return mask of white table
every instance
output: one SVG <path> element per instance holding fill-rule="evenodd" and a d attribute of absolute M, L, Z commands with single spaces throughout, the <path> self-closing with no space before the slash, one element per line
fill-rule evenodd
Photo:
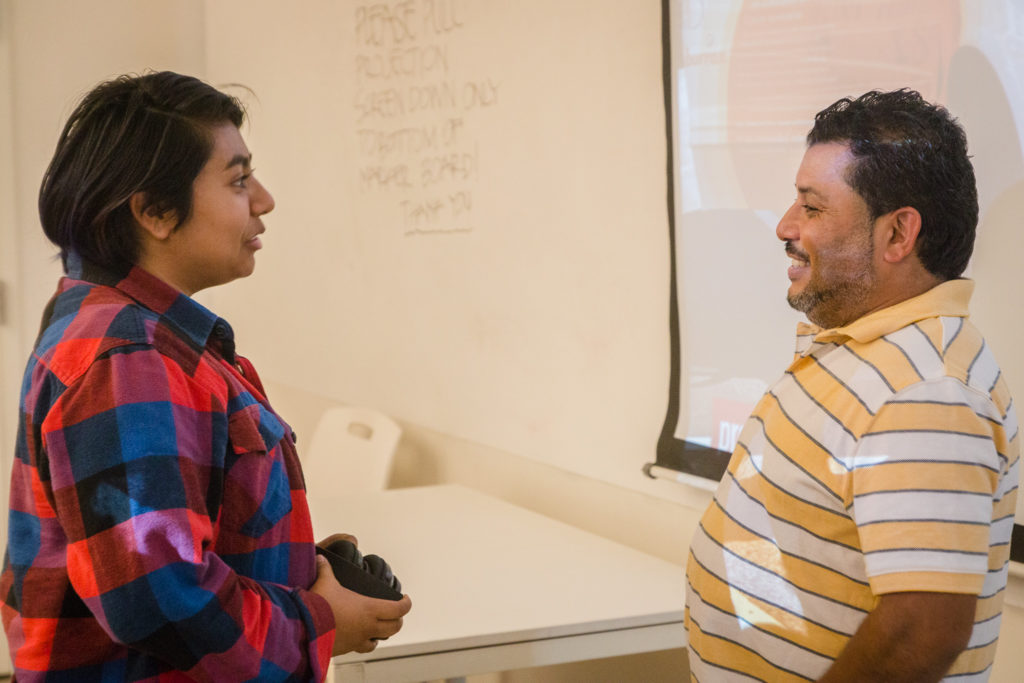
<path fill-rule="evenodd" d="M 352 653 L 333 659 L 334 681 L 385 681 L 395 683 L 429 680 L 684 647 L 684 572 L 679 566 L 465 487 L 446 485 L 390 490 L 359 496 L 340 495 L 332 512 L 339 531 L 356 534 L 363 552 L 379 554 L 387 560 L 414 601 L 402 631 L 368 654 Z"/>

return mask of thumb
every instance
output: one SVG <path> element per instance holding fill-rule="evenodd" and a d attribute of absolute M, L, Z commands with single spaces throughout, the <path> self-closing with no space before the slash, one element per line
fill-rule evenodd
<path fill-rule="evenodd" d="M 322 555 L 318 554 L 315 556 L 317 573 L 316 582 L 319 582 L 327 577 L 333 577 L 333 570 L 327 558 Z"/>
<path fill-rule="evenodd" d="M 325 556 L 317 554 L 316 559 L 316 577 L 311 588 L 316 591 L 330 590 L 331 584 L 337 584 L 337 579 L 330 563 Z"/>

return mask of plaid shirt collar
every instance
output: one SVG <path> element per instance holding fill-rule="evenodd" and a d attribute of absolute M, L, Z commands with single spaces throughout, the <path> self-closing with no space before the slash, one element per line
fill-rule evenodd
<path fill-rule="evenodd" d="M 198 350 L 212 345 L 223 358 L 232 364 L 236 363 L 234 334 L 230 324 L 190 297 L 172 287 L 147 271 L 137 266 L 132 267 L 126 274 L 120 275 L 86 260 L 76 253 L 72 252 L 67 255 L 67 279 L 116 288 L 143 306 L 155 312 L 181 332 Z"/>

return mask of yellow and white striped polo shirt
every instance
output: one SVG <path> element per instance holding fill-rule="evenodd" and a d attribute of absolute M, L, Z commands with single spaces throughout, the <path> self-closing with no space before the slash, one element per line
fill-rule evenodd
<path fill-rule="evenodd" d="M 882 594 L 907 590 L 978 594 L 979 600 L 971 643 L 949 672 L 959 681 L 986 681 L 994 656 L 1005 586 L 1018 480 L 1018 428 L 1010 394 L 987 344 L 966 317 L 973 282 L 955 279 L 892 307 L 870 314 L 843 328 L 824 331 L 802 324 L 795 359 L 782 378 L 765 393 L 746 423 L 723 480 L 694 537 L 688 564 L 687 619 L 692 679 L 706 683 L 755 679 L 776 682 L 814 680 L 826 670 Z"/>

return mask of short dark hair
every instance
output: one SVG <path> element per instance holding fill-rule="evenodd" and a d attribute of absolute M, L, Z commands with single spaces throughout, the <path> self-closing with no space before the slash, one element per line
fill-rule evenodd
<path fill-rule="evenodd" d="M 240 101 L 193 77 L 165 71 L 121 76 L 101 83 L 86 94 L 70 116 L 62 132 L 39 191 L 39 213 L 44 232 L 59 249 L 66 270 L 68 253 L 74 251 L 90 262 L 118 272 L 126 272 L 138 261 L 140 244 L 129 202 L 134 193 L 144 193 L 146 208 L 160 212 L 173 211 L 179 227 L 191 214 L 193 182 L 213 151 L 213 128 L 228 122 L 240 128 L 246 115 Z"/>
<path fill-rule="evenodd" d="M 855 159 L 847 173 L 846 181 L 867 203 L 873 219 L 904 206 L 911 206 L 921 214 L 922 225 L 917 242 L 918 257 L 929 272 L 945 280 L 959 278 L 969 262 L 973 250 L 979 211 L 975 175 L 967 151 L 966 135 L 957 120 L 943 107 L 929 103 L 915 90 L 901 89 L 890 92 L 871 91 L 855 99 L 843 98 L 818 113 L 807 137 L 808 146 L 826 142 L 847 142 Z"/>

